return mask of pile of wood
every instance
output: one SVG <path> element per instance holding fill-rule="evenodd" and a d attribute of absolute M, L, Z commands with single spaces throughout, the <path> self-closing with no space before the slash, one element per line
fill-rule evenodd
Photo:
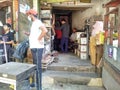
<path fill-rule="evenodd" d="M 52 56 L 50 55 L 52 54 L 47 54 L 49 55 L 45 55 L 42 60 L 42 69 L 47 69 L 48 65 L 52 63 L 54 61 L 54 57 Z"/>
<path fill-rule="evenodd" d="M 48 54 L 43 54 L 42 65 L 42 69 L 47 69 L 48 65 L 49 65 L 54 62 L 57 63 L 58 61 L 58 52 L 54 51 Z M 24 60 L 28 63 L 33 63 L 32 54 L 30 49 L 28 49 L 27 54 L 26 60 Z"/>
<path fill-rule="evenodd" d="M 54 62 L 55 63 L 57 63 L 59 59 L 58 58 L 59 53 L 56 51 L 54 51 L 49 54 L 44 55 L 42 61 L 42 67 L 43 69 L 47 69 L 48 65 L 49 65 Z"/>
<path fill-rule="evenodd" d="M 54 54 L 53 53 L 51 54 L 47 54 L 43 55 L 42 64 L 42 69 L 47 69 L 48 65 L 51 64 L 54 60 Z M 30 49 L 28 49 L 27 54 L 26 62 L 29 63 L 33 63 L 32 54 Z"/>

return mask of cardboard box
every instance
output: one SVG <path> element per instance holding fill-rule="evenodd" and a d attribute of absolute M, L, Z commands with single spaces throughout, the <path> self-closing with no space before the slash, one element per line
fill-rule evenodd
<path fill-rule="evenodd" d="M 87 50 L 87 45 L 81 45 L 80 51 L 82 52 L 86 52 Z"/>
<path fill-rule="evenodd" d="M 87 44 L 87 38 L 86 37 L 79 39 L 81 40 L 81 44 Z"/>
<path fill-rule="evenodd" d="M 80 59 L 85 60 L 87 59 L 87 53 L 85 53 L 81 52 L 80 55 Z"/>

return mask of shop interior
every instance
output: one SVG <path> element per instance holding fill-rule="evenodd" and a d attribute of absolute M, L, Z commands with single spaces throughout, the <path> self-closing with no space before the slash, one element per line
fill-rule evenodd
<path fill-rule="evenodd" d="M 70 37 L 72 33 L 72 29 L 74 28 L 78 29 L 76 30 L 77 34 L 76 43 L 74 44 L 78 45 L 74 47 L 77 47 L 73 49 L 75 50 L 71 50 L 71 47 L 70 47 L 69 48 L 68 51 L 76 54 L 79 56 L 80 54 L 80 52 L 83 52 L 84 56 L 81 58 L 85 59 L 88 59 L 89 57 L 88 53 L 89 54 L 88 48 L 89 50 L 88 42 L 89 42 L 88 38 L 89 40 L 89 29 L 88 31 L 89 27 L 89 24 L 88 26 L 89 20 L 87 20 L 85 21 L 85 25 L 83 29 L 79 30 L 78 28 L 72 26 L 72 22 L 73 24 L 72 19 L 72 13 L 73 13 L 75 12 L 72 12 L 76 10 L 71 10 L 57 9 L 53 8 L 52 11 L 53 14 L 55 14 L 55 22 L 59 21 L 60 22 L 62 18 L 64 18 L 70 26 L 70 35 L 69 35 Z M 81 41 L 80 38 L 81 37 L 85 38 L 85 44 L 83 40 L 83 44 L 80 44 Z M 81 51 L 80 50 L 81 46 L 83 46 L 83 50 Z M 69 43 L 69 47 L 70 46 L 70 41 Z"/>

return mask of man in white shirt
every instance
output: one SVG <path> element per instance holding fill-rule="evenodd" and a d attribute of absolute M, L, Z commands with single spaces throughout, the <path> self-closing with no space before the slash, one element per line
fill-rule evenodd
<path fill-rule="evenodd" d="M 76 41 L 77 37 L 76 39 L 77 35 L 76 32 L 76 28 L 73 28 L 72 33 L 70 37 L 70 39 L 72 42 Z"/>
<path fill-rule="evenodd" d="M 74 28 L 72 29 L 72 33 L 70 37 L 70 45 L 69 46 L 71 51 L 73 52 L 76 47 L 77 49 L 76 39 L 77 41 L 77 35 L 76 30 L 78 29 Z"/>
<path fill-rule="evenodd" d="M 70 41 L 72 42 L 75 42 L 77 38 L 76 29 L 77 28 L 73 28 L 72 33 L 70 37 Z"/>
<path fill-rule="evenodd" d="M 36 87 L 37 89 L 35 90 L 42 90 L 42 67 L 41 63 L 43 51 L 44 45 L 44 36 L 46 35 L 47 31 L 46 27 L 45 26 L 41 21 L 41 20 L 38 19 L 37 16 L 38 13 L 33 9 L 30 9 L 26 14 L 28 15 L 28 19 L 32 21 L 32 25 L 30 30 L 29 39 L 30 48 L 32 53 L 33 59 L 33 64 L 36 64 L 37 69 L 36 74 Z"/>

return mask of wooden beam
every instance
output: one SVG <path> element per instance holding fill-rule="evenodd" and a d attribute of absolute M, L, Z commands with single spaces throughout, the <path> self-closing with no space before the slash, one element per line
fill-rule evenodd
<path fill-rule="evenodd" d="M 63 2 L 67 2 L 74 1 L 72 0 L 42 0 L 42 2 L 51 3 L 58 3 Z M 74 0 L 75 1 L 77 0 Z"/>
<path fill-rule="evenodd" d="M 112 10 L 111 11 L 106 13 L 105 15 L 114 14 L 118 13 L 118 8 L 116 8 Z"/>
<path fill-rule="evenodd" d="M 104 7 L 114 7 L 120 4 L 120 0 L 113 0 L 103 6 Z"/>
<path fill-rule="evenodd" d="M 120 6 L 118 6 L 118 47 L 120 47 Z"/>
<path fill-rule="evenodd" d="M 0 4 L 2 2 L 7 2 L 5 1 L 9 2 L 12 2 L 12 0 L 0 0 Z"/>
<path fill-rule="evenodd" d="M 91 0 L 80 0 L 80 2 L 87 3 L 91 3 Z"/>
<path fill-rule="evenodd" d="M 110 45 L 113 45 L 113 33 L 114 27 L 113 23 L 114 21 L 114 17 L 112 17 L 110 23 Z"/>
<path fill-rule="evenodd" d="M 12 1 L 10 0 L 1 0 L 0 3 L 0 8 L 6 7 L 7 6 L 11 6 L 12 5 Z"/>
<path fill-rule="evenodd" d="M 63 3 L 65 4 L 52 4 L 52 7 L 56 9 L 69 10 L 78 10 L 82 11 L 88 9 L 88 8 L 92 8 L 94 4 L 82 4 L 84 3 L 75 5 L 73 4 L 68 4 L 70 5 Z"/>
<path fill-rule="evenodd" d="M 90 7 L 53 7 L 53 9 L 57 9 L 64 10 L 78 10 L 83 11 L 89 8 Z"/>

